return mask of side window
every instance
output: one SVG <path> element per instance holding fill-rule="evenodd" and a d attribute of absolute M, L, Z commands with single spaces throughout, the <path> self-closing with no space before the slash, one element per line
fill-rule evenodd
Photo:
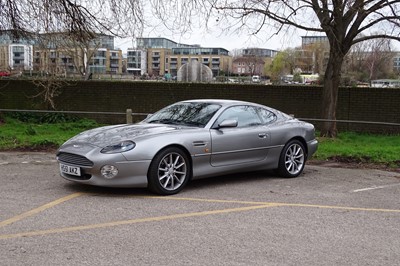
<path fill-rule="evenodd" d="M 264 124 L 268 124 L 275 121 L 277 117 L 274 113 L 266 109 L 260 108 L 259 111 L 259 113 L 262 119 Z"/>
<path fill-rule="evenodd" d="M 238 127 L 245 127 L 250 126 L 261 125 L 262 123 L 261 119 L 260 118 L 257 113 L 256 109 L 250 106 L 235 106 L 229 108 L 223 112 L 219 118 L 218 117 L 217 124 L 219 124 L 225 120 L 230 120 L 232 119 L 238 121 Z"/>

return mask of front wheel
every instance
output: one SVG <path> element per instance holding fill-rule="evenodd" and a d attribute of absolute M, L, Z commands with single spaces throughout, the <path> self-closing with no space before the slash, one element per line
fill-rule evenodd
<path fill-rule="evenodd" d="M 279 162 L 278 171 L 281 176 L 291 178 L 299 176 L 303 171 L 305 164 L 306 159 L 306 155 L 304 145 L 300 141 L 296 140 L 291 140 L 286 144 L 281 153 Z"/>
<path fill-rule="evenodd" d="M 189 159 L 187 155 L 180 149 L 175 147 L 171 147 L 161 151 L 154 157 L 149 169 L 148 176 L 148 186 L 151 191 L 158 194 L 165 195 L 170 195 L 175 194 L 181 191 L 190 179 L 191 175 L 191 168 Z"/>

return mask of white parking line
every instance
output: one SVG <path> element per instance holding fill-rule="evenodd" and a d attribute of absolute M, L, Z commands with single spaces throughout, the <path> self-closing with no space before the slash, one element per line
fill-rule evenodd
<path fill-rule="evenodd" d="M 381 189 L 385 188 L 392 187 L 400 185 L 400 183 L 395 183 L 397 184 L 393 184 L 381 186 L 376 186 L 365 188 L 353 190 L 352 192 L 356 193 L 358 192 L 362 192 L 372 190 Z"/>

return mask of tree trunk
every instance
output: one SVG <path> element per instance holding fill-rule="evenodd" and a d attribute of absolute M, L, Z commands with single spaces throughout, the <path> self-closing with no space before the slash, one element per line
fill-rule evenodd
<path fill-rule="evenodd" d="M 322 118 L 329 120 L 336 120 L 336 111 L 338 94 L 338 90 L 341 78 L 341 70 L 344 57 L 343 53 L 337 52 L 337 49 L 331 49 L 327 67 L 324 78 L 324 83 L 322 97 Z M 337 135 L 337 129 L 336 122 L 328 121 L 323 123 L 321 131 L 321 136 L 324 137 L 335 138 Z"/>

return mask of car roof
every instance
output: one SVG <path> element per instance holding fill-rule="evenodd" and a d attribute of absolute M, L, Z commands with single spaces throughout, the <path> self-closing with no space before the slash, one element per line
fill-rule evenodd
<path fill-rule="evenodd" d="M 248 104 L 257 105 L 259 104 L 249 102 L 236 100 L 222 99 L 195 99 L 191 100 L 186 100 L 181 102 L 200 102 L 213 103 L 223 105 L 240 104 Z"/>
<path fill-rule="evenodd" d="M 225 107 L 231 105 L 243 104 L 248 105 L 257 106 L 262 108 L 266 108 L 271 111 L 273 111 L 277 114 L 280 114 L 281 116 L 290 117 L 289 115 L 281 111 L 271 107 L 256 103 L 252 102 L 242 101 L 238 100 L 220 99 L 192 99 L 194 100 L 190 100 L 180 101 L 188 103 L 193 102 L 191 103 L 196 102 L 211 103 L 218 104 Z"/>

